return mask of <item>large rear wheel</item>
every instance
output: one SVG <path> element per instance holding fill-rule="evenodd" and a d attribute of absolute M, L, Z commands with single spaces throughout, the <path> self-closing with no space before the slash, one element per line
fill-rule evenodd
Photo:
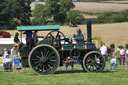
<path fill-rule="evenodd" d="M 56 70 L 59 65 L 60 61 L 60 57 L 59 54 L 55 48 L 49 45 L 45 44 L 40 44 L 42 45 L 39 45 L 33 48 L 29 55 L 28 61 L 29 63 L 30 68 L 37 74 L 42 75 L 53 74 Z"/>
<path fill-rule="evenodd" d="M 84 56 L 82 63 L 82 66 L 85 71 L 90 72 L 99 72 L 103 71 L 103 70 L 105 66 L 105 59 L 99 52 L 95 51 L 92 51 L 88 53 Z"/>

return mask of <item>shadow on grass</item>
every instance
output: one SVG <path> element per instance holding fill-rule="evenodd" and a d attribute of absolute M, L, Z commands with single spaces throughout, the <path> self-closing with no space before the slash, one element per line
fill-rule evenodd
<path fill-rule="evenodd" d="M 90 73 L 83 70 L 63 70 L 61 71 L 57 71 L 53 74 L 69 74 L 72 73 L 70 74 L 75 73 Z M 99 73 L 112 73 L 117 71 L 104 70 L 106 71 L 98 72 Z M 95 73 L 97 72 L 92 72 Z"/>
<path fill-rule="evenodd" d="M 61 71 L 57 71 L 53 74 L 69 74 L 72 73 L 70 74 L 75 73 L 87 73 L 83 70 L 63 70 Z"/>
<path fill-rule="evenodd" d="M 99 73 L 111 73 L 115 71 L 105 70 Z"/>
<path fill-rule="evenodd" d="M 80 73 L 90 73 L 80 69 L 75 69 L 73 70 L 58 70 L 54 73 L 52 73 L 56 75 L 59 74 L 67 74 Z M 28 71 L 22 71 L 21 73 L 28 75 L 36 75 L 34 76 L 38 75 L 31 70 L 26 70 Z M 111 71 L 106 69 L 101 72 L 97 72 L 100 73 L 114 73 L 118 71 Z M 92 73 L 97 73 L 95 72 L 89 72 Z"/>

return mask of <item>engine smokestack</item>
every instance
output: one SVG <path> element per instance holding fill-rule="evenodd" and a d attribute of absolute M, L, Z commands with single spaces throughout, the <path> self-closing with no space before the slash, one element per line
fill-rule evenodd
<path fill-rule="evenodd" d="M 91 27 L 91 21 L 87 21 L 87 42 L 88 44 L 92 44 L 92 40 Z"/>

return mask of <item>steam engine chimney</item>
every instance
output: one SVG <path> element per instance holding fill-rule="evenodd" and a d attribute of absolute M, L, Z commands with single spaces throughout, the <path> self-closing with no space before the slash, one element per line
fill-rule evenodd
<path fill-rule="evenodd" d="M 95 44 L 92 43 L 92 35 L 91 31 L 92 33 L 91 26 L 91 21 L 87 21 L 87 48 L 90 50 L 96 50 L 96 48 Z"/>
<path fill-rule="evenodd" d="M 91 21 L 87 21 L 87 42 L 88 44 L 92 44 L 92 40 L 91 27 Z"/>

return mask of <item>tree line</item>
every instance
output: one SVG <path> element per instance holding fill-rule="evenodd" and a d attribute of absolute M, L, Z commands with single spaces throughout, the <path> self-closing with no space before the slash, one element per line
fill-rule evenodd
<path fill-rule="evenodd" d="M 30 25 L 39 25 L 58 24 L 63 25 L 68 23 L 72 21 L 74 21 L 80 24 L 83 22 L 84 18 L 80 13 L 72 10 L 75 6 L 72 1 L 73 0 L 49 0 L 44 4 L 38 4 L 36 5 L 34 10 L 31 10 L 31 7 L 30 7 L 32 0 L 0 0 L 0 28 L 3 29 L 15 29 L 17 25 L 18 26 L 23 25 L 23 26 Z"/>

